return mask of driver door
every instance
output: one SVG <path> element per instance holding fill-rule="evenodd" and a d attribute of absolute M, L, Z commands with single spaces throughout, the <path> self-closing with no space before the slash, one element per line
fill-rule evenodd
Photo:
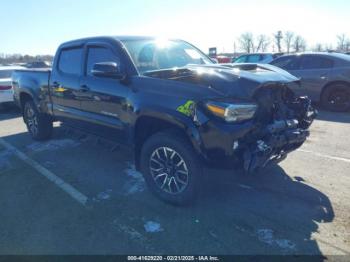
<path fill-rule="evenodd" d="M 83 91 L 80 98 L 81 102 L 81 109 L 84 115 L 86 124 L 89 126 L 89 130 L 102 136 L 119 140 L 125 140 L 127 120 L 126 114 L 127 106 L 127 98 L 130 92 L 130 88 L 117 79 L 104 76 L 97 76 L 92 73 L 95 63 L 110 62 L 116 63 L 122 72 L 124 69 L 120 56 L 120 52 L 116 48 L 104 43 L 90 43 L 85 48 L 85 65 L 83 77 L 81 79 L 80 86 Z"/>

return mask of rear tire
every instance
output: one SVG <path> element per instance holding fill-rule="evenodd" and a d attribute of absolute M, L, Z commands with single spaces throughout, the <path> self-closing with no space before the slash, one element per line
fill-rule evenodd
<path fill-rule="evenodd" d="M 201 178 L 201 167 L 199 158 L 192 146 L 182 135 L 170 131 L 168 132 L 160 132 L 153 135 L 145 142 L 141 150 L 140 163 L 141 171 L 149 188 L 154 195 L 166 202 L 177 205 L 187 205 L 193 202 L 197 191 L 198 183 Z"/>
<path fill-rule="evenodd" d="M 53 124 L 49 116 L 45 114 L 39 112 L 37 108 L 32 100 L 29 100 L 25 102 L 23 110 L 23 114 L 24 122 L 26 123 L 28 131 L 34 140 L 45 140 L 50 138 L 52 134 L 53 130 Z"/>
<path fill-rule="evenodd" d="M 350 87 L 344 84 L 339 83 L 341 84 L 334 84 L 327 87 L 326 88 L 323 93 L 321 99 L 322 106 L 327 109 L 331 111 L 338 112 L 342 112 L 346 111 L 350 109 Z"/>

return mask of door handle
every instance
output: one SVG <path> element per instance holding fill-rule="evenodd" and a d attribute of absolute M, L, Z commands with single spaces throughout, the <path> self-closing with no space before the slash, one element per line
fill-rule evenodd
<path fill-rule="evenodd" d="M 86 92 L 90 91 L 90 88 L 86 85 L 81 85 L 80 88 L 81 93 L 82 92 Z"/>

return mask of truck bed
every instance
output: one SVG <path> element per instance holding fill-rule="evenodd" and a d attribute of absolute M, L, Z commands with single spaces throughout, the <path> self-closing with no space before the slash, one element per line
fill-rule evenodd
<path fill-rule="evenodd" d="M 21 69 L 19 70 L 15 70 L 12 75 L 12 84 L 14 92 L 14 99 L 16 104 L 20 106 L 19 104 L 20 98 L 20 94 L 26 94 L 30 95 L 35 98 L 39 98 L 41 100 L 40 103 L 44 102 L 46 104 L 49 100 L 49 82 L 51 71 L 51 69 Z"/>

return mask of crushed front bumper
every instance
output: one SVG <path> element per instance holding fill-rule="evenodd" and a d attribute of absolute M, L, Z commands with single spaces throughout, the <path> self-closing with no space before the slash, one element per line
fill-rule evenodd
<path fill-rule="evenodd" d="M 294 120 L 277 121 L 266 128 L 266 134 L 263 139 L 258 140 L 254 143 L 247 145 L 243 153 L 243 165 L 244 169 L 248 172 L 253 172 L 259 169 L 265 167 L 269 163 L 274 162 L 278 162 L 286 158 L 287 154 L 301 146 L 309 135 L 309 130 L 298 128 L 298 122 L 295 118 Z"/>
<path fill-rule="evenodd" d="M 199 126 L 201 140 L 202 150 L 204 156 L 210 166 L 227 168 L 239 165 L 243 167 L 247 172 L 254 172 L 272 162 L 278 162 L 284 159 L 290 151 L 295 150 L 303 144 L 309 135 L 309 127 L 317 115 L 317 111 L 312 108 L 310 100 L 305 97 L 299 99 L 292 109 L 295 113 L 292 118 L 279 120 L 274 120 L 268 124 L 263 124 L 258 121 L 249 121 L 238 124 L 228 124 L 212 121 L 205 121 L 205 124 Z"/>

